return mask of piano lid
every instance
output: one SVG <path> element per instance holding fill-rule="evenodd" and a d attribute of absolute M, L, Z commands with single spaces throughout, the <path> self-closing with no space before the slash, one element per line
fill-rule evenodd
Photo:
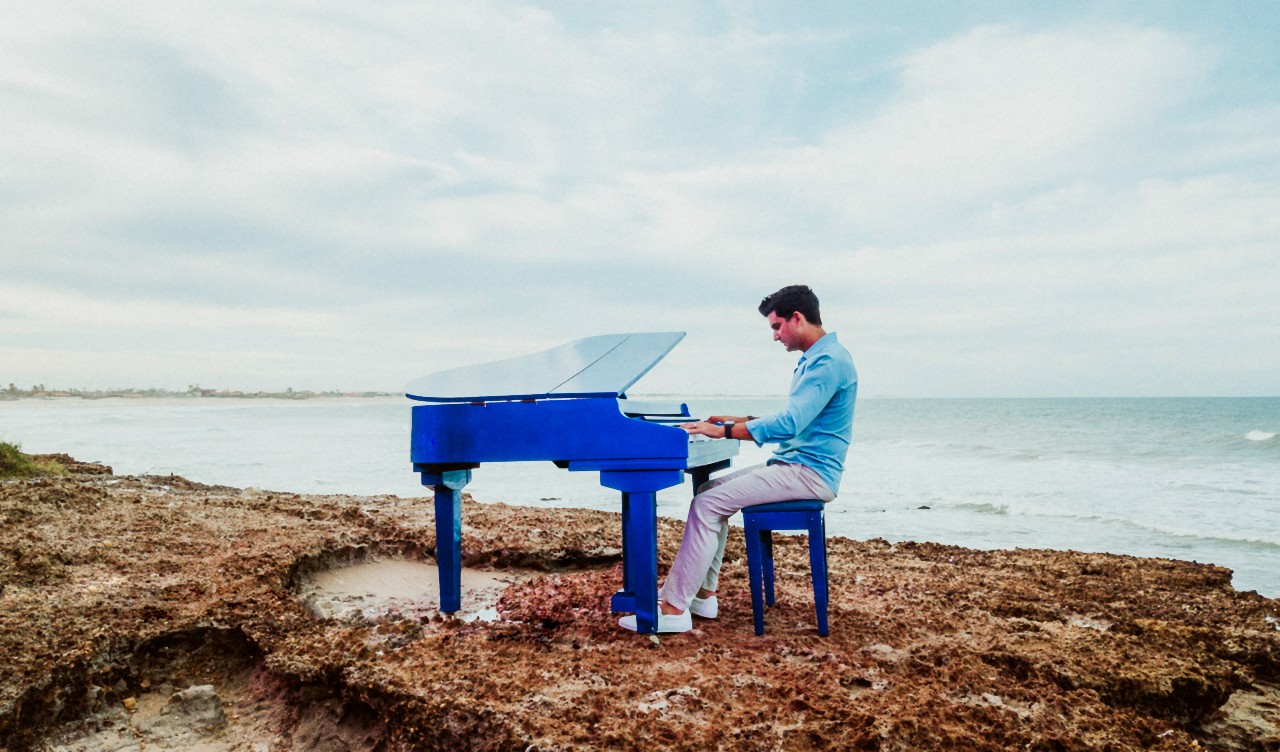
<path fill-rule="evenodd" d="M 428 402 L 446 402 L 585 397 L 619 397 L 673 349 L 684 336 L 685 332 L 652 332 L 601 335 L 581 339 L 542 352 L 499 361 L 442 371 L 415 379 L 406 386 L 406 397 Z"/>

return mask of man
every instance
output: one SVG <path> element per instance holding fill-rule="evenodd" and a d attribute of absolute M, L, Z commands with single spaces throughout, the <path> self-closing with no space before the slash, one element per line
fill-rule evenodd
<path fill-rule="evenodd" d="M 783 500 L 818 498 L 827 503 L 836 496 L 852 434 L 852 424 L 858 377 L 850 354 L 822 325 L 817 296 L 805 285 L 784 287 L 761 301 L 759 312 L 767 318 L 775 339 L 791 351 L 803 352 L 794 371 L 786 409 L 766 417 L 717 416 L 680 426 L 692 434 L 781 444 L 767 463 L 744 469 L 704 483 L 692 501 L 681 545 L 659 595 L 658 631 L 670 633 L 692 630 L 692 615 L 714 619 L 718 614 L 717 587 L 728 531 L 728 518 L 745 507 Z M 635 616 L 625 616 L 619 622 L 622 627 L 636 630 Z"/>

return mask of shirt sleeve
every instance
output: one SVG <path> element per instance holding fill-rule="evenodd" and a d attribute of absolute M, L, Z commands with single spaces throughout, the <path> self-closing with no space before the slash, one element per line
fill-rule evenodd
<path fill-rule="evenodd" d="M 841 382 L 838 365 L 832 357 L 821 355 L 807 364 L 793 387 L 783 411 L 747 422 L 747 428 L 756 444 L 784 442 L 797 436 L 816 418 L 832 397 Z"/>

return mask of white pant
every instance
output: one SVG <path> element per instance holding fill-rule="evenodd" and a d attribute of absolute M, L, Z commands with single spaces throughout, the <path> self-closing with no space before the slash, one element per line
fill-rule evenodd
<path fill-rule="evenodd" d="M 692 501 L 681 545 L 659 596 L 670 605 L 685 611 L 700 588 L 716 591 L 728 533 L 728 518 L 745 507 L 780 501 L 817 498 L 825 502 L 831 501 L 835 495 L 815 471 L 803 465 L 788 463 L 775 463 L 749 467 L 709 481 L 701 486 Z"/>

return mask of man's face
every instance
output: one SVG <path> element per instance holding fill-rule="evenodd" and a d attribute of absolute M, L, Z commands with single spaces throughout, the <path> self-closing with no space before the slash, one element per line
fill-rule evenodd
<path fill-rule="evenodd" d="M 797 312 L 793 313 L 791 317 L 786 319 L 778 317 L 776 313 L 772 311 L 766 316 L 773 333 L 773 340 L 783 343 L 787 351 L 794 351 L 799 349 L 799 328 L 802 316 Z"/>

